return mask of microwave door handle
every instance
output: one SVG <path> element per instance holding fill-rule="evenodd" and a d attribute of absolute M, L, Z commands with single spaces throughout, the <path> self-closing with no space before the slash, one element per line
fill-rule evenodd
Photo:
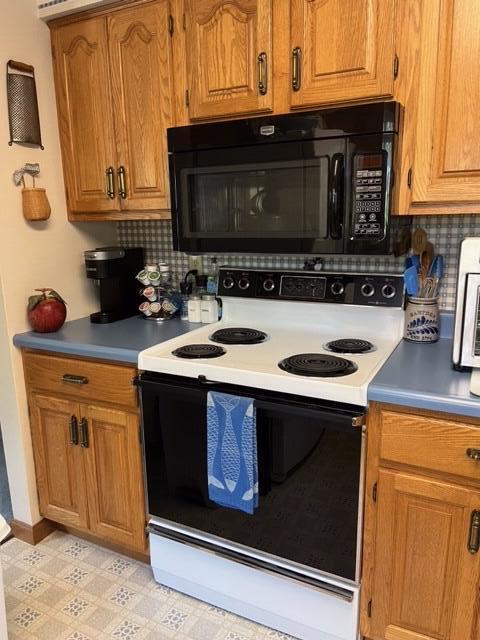
<path fill-rule="evenodd" d="M 335 240 L 341 239 L 342 235 L 343 211 L 343 191 L 344 169 L 344 157 L 342 153 L 337 153 L 332 156 L 329 195 L 329 237 Z"/>

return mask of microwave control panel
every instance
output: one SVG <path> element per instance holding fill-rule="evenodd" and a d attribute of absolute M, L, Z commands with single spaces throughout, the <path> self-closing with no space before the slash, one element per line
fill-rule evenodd
<path fill-rule="evenodd" d="M 384 235 L 385 219 L 384 211 L 385 207 L 385 165 L 386 159 L 384 153 L 373 153 L 369 154 L 355 154 L 353 158 L 353 237 L 366 239 L 371 236 L 375 239 L 382 239 Z"/>

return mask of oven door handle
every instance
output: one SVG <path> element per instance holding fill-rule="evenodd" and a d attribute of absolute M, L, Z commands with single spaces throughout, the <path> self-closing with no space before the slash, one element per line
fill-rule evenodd
<path fill-rule="evenodd" d="M 329 197 L 329 234 L 332 239 L 337 240 L 342 238 L 343 204 L 344 204 L 343 191 L 344 169 L 344 157 L 342 153 L 337 153 L 332 156 L 331 167 Z"/>

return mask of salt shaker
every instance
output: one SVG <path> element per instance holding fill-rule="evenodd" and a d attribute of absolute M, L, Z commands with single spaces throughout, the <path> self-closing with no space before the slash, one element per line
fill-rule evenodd
<path fill-rule="evenodd" d="M 212 323 L 218 321 L 218 304 L 216 299 L 214 295 L 203 295 L 201 301 L 201 323 Z"/>
<path fill-rule="evenodd" d="M 189 322 L 195 323 L 199 323 L 202 321 L 201 316 L 201 300 L 200 296 L 193 295 L 189 297 L 188 304 L 188 318 Z"/>

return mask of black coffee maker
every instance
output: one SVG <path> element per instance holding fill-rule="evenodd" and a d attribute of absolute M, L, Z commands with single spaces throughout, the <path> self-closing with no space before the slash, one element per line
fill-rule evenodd
<path fill-rule="evenodd" d="M 136 315 L 138 311 L 138 284 L 135 278 L 136 274 L 143 269 L 144 261 L 144 255 L 143 248 L 102 247 L 84 252 L 87 277 L 98 281 L 100 296 L 100 311 L 90 315 L 91 323 L 108 323 Z"/>

